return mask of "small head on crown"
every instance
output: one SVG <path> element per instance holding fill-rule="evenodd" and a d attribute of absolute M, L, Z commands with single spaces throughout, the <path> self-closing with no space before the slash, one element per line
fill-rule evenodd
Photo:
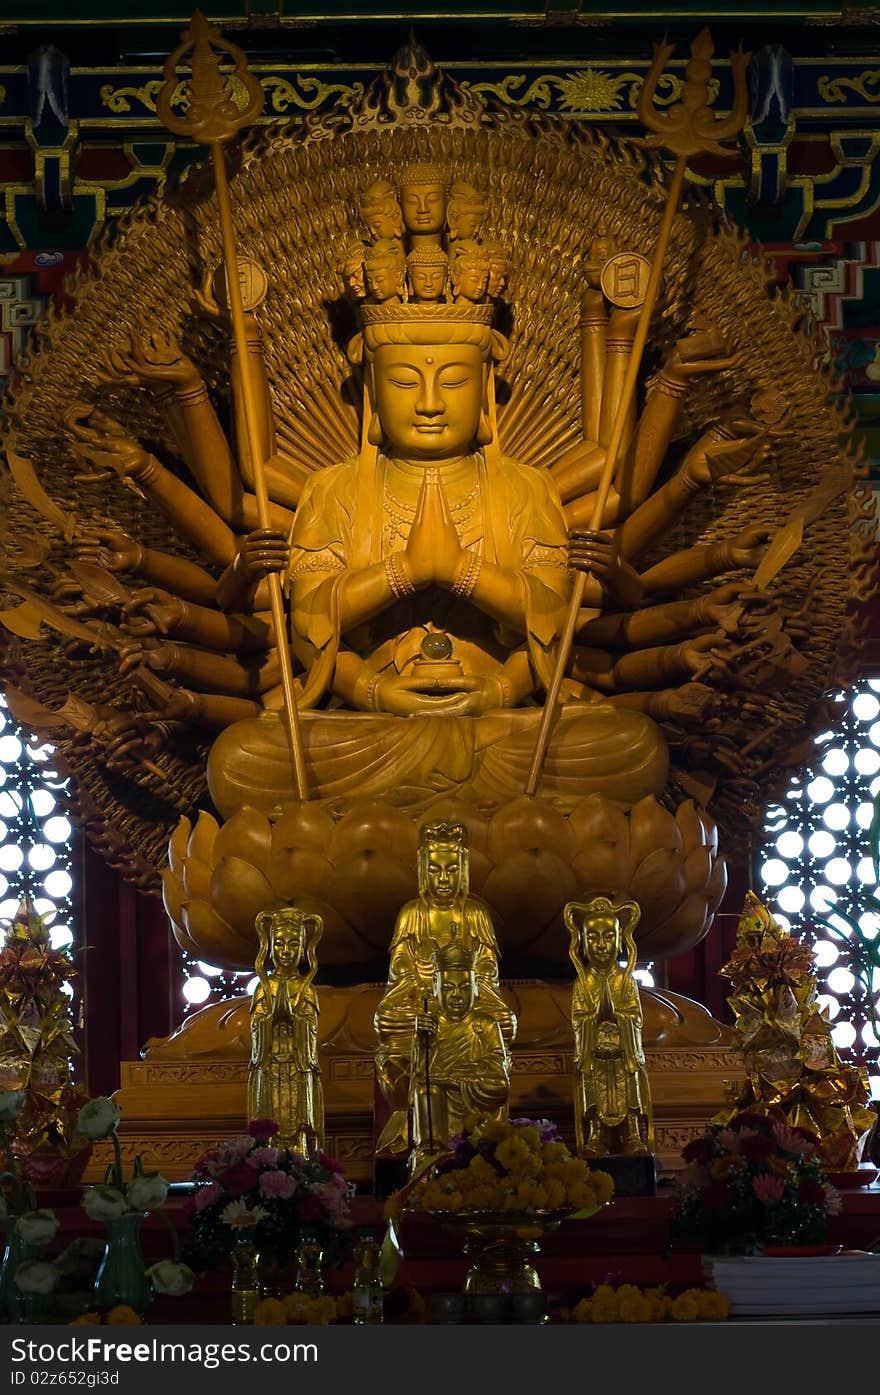
<path fill-rule="evenodd" d="M 414 248 L 406 258 L 407 277 L 412 299 L 418 302 L 439 302 L 444 298 L 449 278 L 449 262 L 446 254 L 438 244 L 428 244 Z"/>
<path fill-rule="evenodd" d="M 364 281 L 367 290 L 374 301 L 381 304 L 393 300 L 400 301 L 405 288 L 406 260 L 401 243 L 396 239 L 380 239 L 366 250 L 364 258 Z"/>
<path fill-rule="evenodd" d="M 400 206 L 394 185 L 387 180 L 376 180 L 365 189 L 359 202 L 359 209 L 372 240 L 403 237 L 403 220 Z"/>
<path fill-rule="evenodd" d="M 481 303 L 487 293 L 490 273 L 490 261 L 488 253 L 479 243 L 472 239 L 463 239 L 454 244 L 455 253 L 450 262 L 450 279 L 454 302 L 459 304 L 463 301 L 475 304 Z"/>
<path fill-rule="evenodd" d="M 486 216 L 487 206 L 485 195 L 467 181 L 455 181 L 450 188 L 447 213 L 448 237 L 450 242 L 476 237 Z"/>
<path fill-rule="evenodd" d="M 449 181 L 441 167 L 431 164 L 410 165 L 400 176 L 399 193 L 387 179 L 373 182 L 360 201 L 360 210 L 367 227 L 362 264 L 355 245 L 344 258 L 349 295 L 356 302 L 361 332 L 353 336 L 348 349 L 351 361 L 364 367 L 364 397 L 368 426 L 362 452 L 379 447 L 386 455 L 410 461 L 447 461 L 488 446 L 498 450 L 493 421 L 492 362 L 506 357 L 507 342 L 493 327 L 495 307 L 492 291 L 503 287 L 509 264 L 501 246 L 462 236 L 462 231 L 475 231 L 486 205 L 473 186 L 460 181 L 456 186 L 458 236 L 454 238 L 447 217 L 446 193 Z M 443 430 L 433 421 L 428 431 L 419 405 L 428 398 L 442 403 Z M 389 236 L 402 207 L 404 237 Z M 455 392 L 445 391 L 452 366 L 456 371 Z M 411 392 L 413 384 L 424 387 L 421 394 Z"/>
<path fill-rule="evenodd" d="M 447 181 L 441 168 L 437 165 L 429 163 L 417 163 L 405 168 L 400 180 L 400 204 L 404 225 L 409 235 L 420 239 L 426 237 L 439 238 L 445 226 L 447 211 Z"/>
<path fill-rule="evenodd" d="M 458 898 L 468 896 L 468 858 L 467 833 L 465 825 L 442 822 L 421 826 L 418 855 L 419 888 L 421 896 L 429 902 L 444 908 L 453 905 Z"/>

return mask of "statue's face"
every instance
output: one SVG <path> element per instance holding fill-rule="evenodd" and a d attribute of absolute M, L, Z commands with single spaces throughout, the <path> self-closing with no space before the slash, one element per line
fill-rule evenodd
<path fill-rule="evenodd" d="M 409 277 L 415 299 L 422 301 L 438 301 L 443 294 L 448 274 L 448 266 L 442 263 L 428 264 L 414 264 L 409 267 Z"/>
<path fill-rule="evenodd" d="M 483 209 L 475 204 L 456 204 L 454 211 L 450 213 L 450 221 L 454 226 L 454 235 L 456 239 L 469 239 L 474 237 L 481 226 L 483 215 Z"/>
<path fill-rule="evenodd" d="M 593 918 L 585 924 L 583 933 L 586 955 L 589 962 L 600 969 L 608 969 L 616 963 L 620 954 L 619 926 L 615 916 Z"/>
<path fill-rule="evenodd" d="M 277 971 L 282 974 L 294 972 L 297 968 L 302 957 L 303 945 L 303 933 L 301 925 L 283 923 L 275 927 L 272 936 L 271 950 L 273 962 Z"/>
<path fill-rule="evenodd" d="M 444 970 L 435 976 L 435 992 L 445 1016 L 452 1021 L 462 1021 L 472 1009 L 476 993 L 475 977 L 472 970 Z"/>
<path fill-rule="evenodd" d="M 402 237 L 403 225 L 400 207 L 393 186 L 386 181 L 380 181 L 370 187 L 361 206 L 361 212 L 373 240 Z"/>
<path fill-rule="evenodd" d="M 400 202 L 405 227 L 409 232 L 420 235 L 440 233 L 445 225 L 447 206 L 446 187 L 441 183 L 408 186 L 402 190 Z"/>
<path fill-rule="evenodd" d="M 490 296 L 499 297 L 506 289 L 508 277 L 508 268 L 506 259 L 490 259 L 488 285 Z"/>
<path fill-rule="evenodd" d="M 483 393 L 483 363 L 479 345 L 383 345 L 376 350 L 373 361 L 377 409 L 384 435 L 393 453 L 409 460 L 444 460 L 461 456 L 469 451 L 477 433 Z"/>
<path fill-rule="evenodd" d="M 371 294 L 379 301 L 385 301 L 401 293 L 402 281 L 401 268 L 390 261 L 384 263 L 374 264 L 366 263 L 366 284 Z"/>
<path fill-rule="evenodd" d="M 430 899 L 441 906 L 451 905 L 459 894 L 461 886 L 461 869 L 459 853 L 455 848 L 428 848 L 425 867 L 426 873 L 427 891 Z"/>
<path fill-rule="evenodd" d="M 475 258 L 464 258 L 459 261 L 456 271 L 456 293 L 470 301 L 479 302 L 486 291 L 489 277 L 489 269 L 486 263 Z"/>

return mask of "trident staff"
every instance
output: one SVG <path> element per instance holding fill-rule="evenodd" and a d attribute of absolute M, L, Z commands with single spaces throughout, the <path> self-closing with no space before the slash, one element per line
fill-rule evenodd
<path fill-rule="evenodd" d="M 223 146 L 262 111 L 265 96 L 242 51 L 222 38 L 219 31 L 197 9 L 177 48 L 168 57 L 163 68 L 164 80 L 157 98 L 157 112 L 169 132 L 207 144 L 211 154 L 217 199 L 227 291 L 234 340 L 240 368 L 242 400 L 247 438 L 254 471 L 254 490 L 261 529 L 272 527 L 254 389 L 249 366 L 245 318 L 239 277 L 235 235 Z M 297 797 L 303 801 L 309 796 L 280 575 L 273 572 L 268 577 L 272 620 L 280 667 L 289 745 Z M 186 114 L 175 113 L 172 103 L 178 87 L 177 69 L 187 54 L 191 73 Z M 233 73 L 228 76 L 222 73 L 217 49 L 233 61 Z M 236 79 L 247 99 L 240 107 L 233 98 L 232 79 Z"/>
<path fill-rule="evenodd" d="M 664 112 L 654 110 L 653 99 L 659 79 L 675 47 L 665 42 L 655 45 L 654 58 L 639 97 L 638 117 L 652 134 L 644 139 L 645 146 L 666 148 L 676 156 L 638 323 L 590 522 L 590 531 L 600 530 L 610 487 L 614 478 L 629 413 L 637 389 L 640 366 L 662 278 L 663 267 L 690 157 L 702 153 L 729 153 L 718 142 L 735 136 L 743 127 L 747 109 L 745 73 L 750 56 L 741 49 L 729 56 L 734 82 L 734 107 L 728 116 L 720 119 L 712 112 L 709 97 L 710 62 L 714 47 L 708 29 L 703 29 L 693 42 L 679 102 Z M 526 789 L 528 796 L 536 794 L 558 705 L 562 681 L 569 662 L 589 572 L 577 572 L 558 650 L 555 668 L 547 693 Z"/>

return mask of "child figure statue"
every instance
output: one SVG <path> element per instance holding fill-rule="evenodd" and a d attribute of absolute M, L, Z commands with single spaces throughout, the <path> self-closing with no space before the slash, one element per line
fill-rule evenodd
<path fill-rule="evenodd" d="M 479 1001 L 474 952 L 459 941 L 453 941 L 435 952 L 434 999 L 425 996 L 423 1008 L 416 1018 L 411 1059 L 410 1096 L 412 1140 L 411 1170 L 447 1143 L 450 1137 L 461 1130 L 468 1113 L 502 1116 L 506 1111 L 509 1091 L 510 1058 L 505 1044 L 499 1012 Z"/>
<path fill-rule="evenodd" d="M 583 1156 L 645 1155 L 653 1151 L 652 1106 L 642 1040 L 642 1015 L 637 983 L 633 977 L 636 955 L 633 933 L 641 914 L 635 902 L 612 903 L 607 897 L 598 897 L 585 904 L 570 902 L 565 908 L 565 921 L 571 936 L 569 954 L 577 972 L 572 1001 L 572 1019 L 575 1035 L 575 1127 L 578 1152 Z M 629 913 L 625 926 L 621 922 L 621 912 Z"/>
<path fill-rule="evenodd" d="M 261 914 L 255 919 L 260 946 L 254 969 L 260 981 L 251 1000 L 251 1032 L 252 1052 L 248 1075 L 248 1118 L 273 1120 L 280 1126 L 274 1145 L 308 1155 L 323 1147 L 324 1109 L 317 1050 L 318 999 L 312 983 L 317 970 L 316 949 L 323 932 L 323 919 L 292 906 Z"/>

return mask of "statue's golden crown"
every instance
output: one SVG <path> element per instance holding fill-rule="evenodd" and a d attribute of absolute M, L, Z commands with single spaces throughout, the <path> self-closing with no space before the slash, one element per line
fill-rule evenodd
<path fill-rule="evenodd" d="M 465 825 L 459 823 L 443 822 L 422 825 L 420 830 L 419 843 L 421 848 L 436 847 L 443 847 L 456 848 L 462 850 L 467 847 L 467 830 Z"/>
<path fill-rule="evenodd" d="M 440 973 L 452 971 L 473 971 L 475 964 L 475 952 L 467 947 L 461 940 L 453 939 L 446 945 L 436 949 L 433 955 L 433 964 L 436 972 Z"/>
<path fill-rule="evenodd" d="M 480 242 L 480 228 L 489 205 L 483 192 L 462 180 L 453 181 L 439 165 L 422 163 L 405 168 L 394 183 L 389 179 L 377 179 L 362 192 L 358 206 L 367 233 L 363 241 L 347 244 L 342 262 L 348 291 L 355 302 L 368 351 L 393 342 L 426 343 L 437 341 L 479 344 L 488 353 L 496 299 L 504 292 L 507 262 L 499 246 Z M 446 276 L 424 278 L 419 271 L 446 267 Z M 391 273 L 399 265 L 399 278 Z"/>

